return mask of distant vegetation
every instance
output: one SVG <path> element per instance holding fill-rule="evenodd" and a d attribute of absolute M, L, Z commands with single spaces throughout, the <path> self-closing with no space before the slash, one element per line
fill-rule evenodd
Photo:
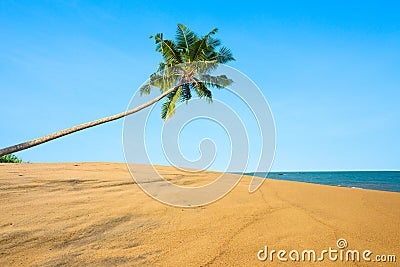
<path fill-rule="evenodd" d="M 9 154 L 7 155 L 1 156 L 0 159 L 0 163 L 22 163 L 22 160 L 13 154 Z"/>

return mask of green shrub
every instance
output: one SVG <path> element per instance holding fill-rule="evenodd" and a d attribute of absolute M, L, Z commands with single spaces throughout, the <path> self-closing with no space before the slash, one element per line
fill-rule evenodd
<path fill-rule="evenodd" d="M 0 159 L 0 163 L 22 163 L 22 160 L 13 154 L 9 154 L 7 155 L 1 156 Z"/>

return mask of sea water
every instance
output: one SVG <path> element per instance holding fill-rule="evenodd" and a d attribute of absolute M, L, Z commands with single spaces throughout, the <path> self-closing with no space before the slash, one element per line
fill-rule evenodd
<path fill-rule="evenodd" d="M 400 192 L 400 171 L 316 171 L 314 172 L 272 172 L 268 173 L 264 172 L 248 173 L 248 175 L 253 175 L 272 179 L 294 181 L 328 185 L 339 186 L 354 188 L 361 188 L 366 189 L 387 191 Z"/>

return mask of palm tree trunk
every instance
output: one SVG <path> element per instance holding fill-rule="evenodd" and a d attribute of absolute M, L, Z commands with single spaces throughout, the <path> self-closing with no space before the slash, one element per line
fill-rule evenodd
<path fill-rule="evenodd" d="M 163 93 L 159 96 L 148 102 L 133 109 L 111 116 L 86 123 L 69 128 L 50 134 L 45 136 L 22 143 L 1 149 L 0 150 L 0 156 L 6 155 L 33 147 L 41 144 L 61 137 L 82 130 L 102 124 L 108 122 L 116 120 L 137 112 L 157 102 L 166 96 L 170 93 L 177 89 L 177 87 L 174 87 Z"/>

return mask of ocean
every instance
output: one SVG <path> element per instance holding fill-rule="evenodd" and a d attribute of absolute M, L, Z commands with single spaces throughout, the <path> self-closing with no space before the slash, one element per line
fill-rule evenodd
<path fill-rule="evenodd" d="M 264 172 L 248 173 L 247 174 L 261 177 L 265 177 L 273 179 L 304 182 L 327 185 L 340 186 L 354 188 L 361 188 L 366 189 L 387 191 L 400 192 L 400 171 L 317 171 L 313 172 L 272 172 L 268 173 Z"/>

